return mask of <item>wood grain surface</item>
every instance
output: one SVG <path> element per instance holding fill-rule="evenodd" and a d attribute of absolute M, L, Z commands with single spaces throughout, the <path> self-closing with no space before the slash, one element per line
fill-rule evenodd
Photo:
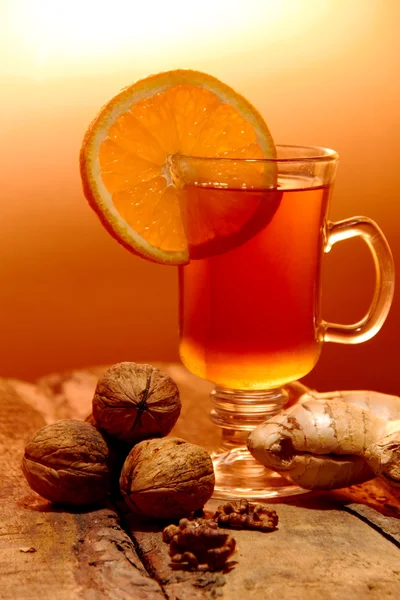
<path fill-rule="evenodd" d="M 172 569 L 160 526 L 145 524 L 131 517 L 121 502 L 84 510 L 69 511 L 55 507 L 30 490 L 23 477 L 20 466 L 25 443 L 39 427 L 61 418 L 85 418 L 90 412 L 94 386 L 106 367 L 96 367 L 91 369 L 47 376 L 39 380 L 36 385 L 12 380 L 0 380 L 0 600 L 127 599 L 241 599 L 260 600 L 278 594 L 280 598 L 302 600 L 363 598 L 385 600 L 400 597 L 400 493 L 377 479 L 369 483 L 330 493 L 312 493 L 270 504 L 279 514 L 279 527 L 275 532 L 237 531 L 233 533 L 238 543 L 238 551 L 223 571 L 193 571 Z M 218 432 L 209 421 L 209 384 L 193 376 L 180 365 L 158 365 L 176 380 L 180 389 L 183 409 L 173 433 L 210 449 L 218 442 Z M 210 514 L 218 505 L 218 500 L 212 499 L 205 508 Z"/>

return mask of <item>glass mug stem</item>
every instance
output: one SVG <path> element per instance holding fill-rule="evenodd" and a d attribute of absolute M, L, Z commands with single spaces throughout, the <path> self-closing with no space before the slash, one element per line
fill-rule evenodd
<path fill-rule="evenodd" d="M 379 227 L 374 221 L 366 217 L 355 217 L 328 224 L 327 244 L 324 252 L 329 252 L 333 245 L 341 241 L 356 237 L 360 237 L 364 240 L 371 251 L 374 263 L 376 277 L 374 294 L 369 308 L 365 316 L 359 321 L 353 324 L 345 325 L 331 323 L 322 321 L 320 329 L 322 333 L 322 341 L 339 343 L 354 344 L 365 342 L 374 336 L 381 328 L 389 312 L 394 292 L 394 263 L 392 254 L 387 241 Z"/>
<path fill-rule="evenodd" d="M 274 415 L 282 408 L 288 399 L 288 393 L 279 389 L 274 389 L 262 391 L 254 390 L 235 390 L 216 386 L 211 393 L 211 398 L 213 405 L 210 415 L 213 422 L 220 427 L 224 429 L 239 432 L 249 432 L 269 417 Z M 230 438 L 225 437 L 225 441 Z"/>

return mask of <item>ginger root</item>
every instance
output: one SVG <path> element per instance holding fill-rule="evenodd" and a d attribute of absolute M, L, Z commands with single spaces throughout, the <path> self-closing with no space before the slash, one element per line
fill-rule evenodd
<path fill-rule="evenodd" d="M 366 481 L 378 475 L 394 485 L 400 485 L 400 398 L 374 392 L 363 391 L 319 393 L 309 391 L 302 394 L 288 409 L 269 419 L 250 433 L 248 439 L 248 449 L 256 459 L 267 467 L 278 472 L 305 489 L 335 489 Z"/>

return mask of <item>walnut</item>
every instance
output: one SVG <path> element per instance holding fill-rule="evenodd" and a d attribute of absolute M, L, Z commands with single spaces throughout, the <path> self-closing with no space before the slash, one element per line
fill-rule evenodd
<path fill-rule="evenodd" d="M 171 431 L 179 416 L 181 408 L 178 388 L 174 381 L 167 375 L 150 365 L 130 362 L 122 362 L 112 366 L 98 382 L 93 399 L 93 416 L 99 427 L 109 434 L 123 441 L 135 444 L 145 439 L 165 436 Z"/>
<path fill-rule="evenodd" d="M 209 569 L 218 569 L 224 566 L 229 557 L 236 551 L 236 541 L 232 536 L 220 530 L 215 522 L 203 519 L 199 519 L 191 521 L 187 519 L 180 519 L 179 526 L 171 525 L 163 530 L 163 540 L 170 543 L 169 552 L 173 563 L 178 564 L 185 564 L 195 568 L 202 564 L 208 565 Z"/>
<path fill-rule="evenodd" d="M 56 503 L 78 505 L 96 503 L 104 499 L 110 488 L 112 463 L 113 459 L 112 453 L 103 436 L 96 428 L 84 422 L 72 420 L 62 420 L 46 426 L 37 431 L 26 446 L 22 466 L 24 474 L 31 488 L 45 498 Z"/>
<path fill-rule="evenodd" d="M 136 445 L 129 454 L 123 466 L 120 481 L 120 488 L 126 503 L 133 512 L 146 517 L 162 519 L 174 519 L 183 517 L 202 507 L 212 495 L 215 481 L 212 461 L 208 453 L 201 447 L 187 442 L 182 439 L 169 437 L 162 439 L 145 440 Z"/>
<path fill-rule="evenodd" d="M 278 522 L 278 514 L 273 510 L 269 510 L 264 504 L 254 504 L 250 503 L 244 498 L 239 501 L 231 501 L 219 506 L 212 519 L 221 525 L 253 529 L 257 529 L 263 531 L 271 531 L 276 529 Z"/>

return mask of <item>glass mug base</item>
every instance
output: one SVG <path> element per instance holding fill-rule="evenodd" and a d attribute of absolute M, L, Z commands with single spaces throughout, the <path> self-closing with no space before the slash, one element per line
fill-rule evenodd
<path fill-rule="evenodd" d="M 266 468 L 252 457 L 247 448 L 246 441 L 248 435 L 255 427 L 276 414 L 293 401 L 303 390 L 293 387 L 289 390 L 279 389 L 261 391 L 243 390 L 234 390 L 226 388 L 217 387 L 210 393 L 213 404 L 211 412 L 211 420 L 222 429 L 222 446 L 211 454 L 213 462 L 216 480 L 214 492 L 214 498 L 243 498 L 260 500 L 278 498 L 307 493 L 308 491 L 292 483 L 279 474 Z"/>
<path fill-rule="evenodd" d="M 310 492 L 292 483 L 277 473 L 266 468 L 255 460 L 246 448 L 240 447 L 235 449 L 221 453 L 216 452 L 211 454 L 213 462 L 216 480 L 213 497 L 225 499 L 244 498 L 258 500 L 263 500 L 286 497 Z"/>

